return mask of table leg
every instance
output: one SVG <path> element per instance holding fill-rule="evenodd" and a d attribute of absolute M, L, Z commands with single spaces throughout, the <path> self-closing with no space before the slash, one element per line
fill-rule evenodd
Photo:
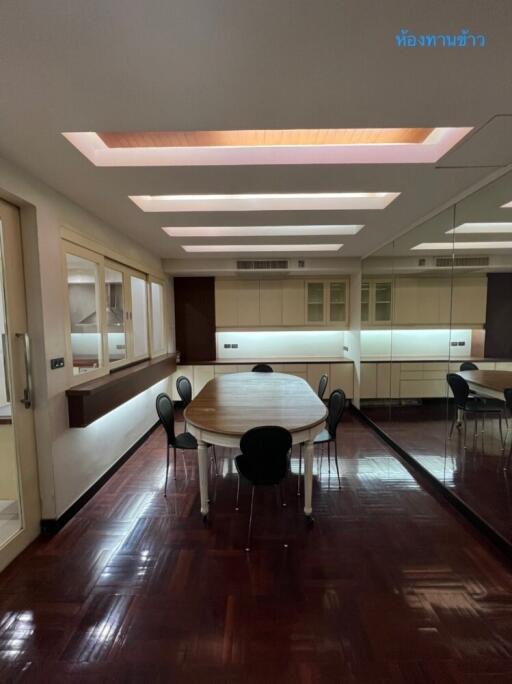
<path fill-rule="evenodd" d="M 311 440 L 304 443 L 304 512 L 307 517 L 310 518 L 312 514 L 312 489 L 313 467 L 314 445 L 313 441 Z"/>
<path fill-rule="evenodd" d="M 209 511 L 208 494 L 208 446 L 206 443 L 199 441 L 197 450 L 198 458 L 199 481 L 201 506 L 201 513 L 203 516 L 207 516 Z"/>

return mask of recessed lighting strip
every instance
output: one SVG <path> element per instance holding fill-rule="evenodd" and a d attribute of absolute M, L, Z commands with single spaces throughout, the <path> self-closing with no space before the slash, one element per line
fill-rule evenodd
<path fill-rule="evenodd" d="M 399 192 L 348 192 L 346 193 L 302 193 L 246 194 L 168 195 L 152 196 L 148 195 L 130 196 L 131 200 L 142 210 L 146 212 L 191 212 L 214 211 L 268 211 L 291 210 L 377 210 L 386 208 L 389 204 L 399 196 Z"/>
<path fill-rule="evenodd" d="M 284 225 L 280 226 L 228 226 L 206 227 L 162 227 L 169 236 L 178 238 L 185 237 L 249 237 L 288 236 L 292 237 L 303 236 L 355 235 L 365 226 L 361 225 L 313 225 L 293 226 Z"/>
<path fill-rule="evenodd" d="M 210 253 L 214 252 L 219 253 L 226 252 L 274 252 L 278 253 L 287 252 L 330 252 L 340 250 L 344 244 L 329 244 L 267 244 L 247 245 L 243 244 L 235 245 L 182 245 L 183 250 L 190 253 Z"/>
<path fill-rule="evenodd" d="M 473 129 L 469 127 L 436 127 L 424 138 L 423 133 L 426 129 L 341 129 L 337 131 L 314 129 L 303 131 L 226 131 L 127 133 L 66 132 L 62 135 L 96 166 L 195 166 L 310 164 L 352 164 L 435 163 Z M 105 141 L 111 142 L 114 135 L 120 140 L 124 138 L 150 143 L 153 135 L 153 144 L 140 147 L 127 145 L 112 148 Z M 410 142 L 416 136 L 396 136 L 393 132 L 398 130 L 421 131 L 420 142 Z M 176 136 L 182 134 L 186 140 L 195 140 L 198 144 L 176 144 Z M 168 142 L 174 140 L 174 146 L 161 146 L 166 135 Z M 283 143 L 275 143 L 276 136 L 270 134 L 279 134 Z M 214 135 L 220 143 L 212 144 L 211 140 Z M 332 142 L 336 140 L 353 140 L 358 142 Z M 261 144 L 254 143 L 258 136 L 263 140 Z M 314 143 L 315 137 L 323 142 Z M 238 145 L 232 143 L 236 139 L 240 141 Z M 399 138 L 409 142 L 397 142 Z M 230 140 L 232 144 L 226 144 L 226 139 Z M 306 143 L 300 143 L 301 136 Z M 378 136 L 375 131 L 382 131 Z"/>
<path fill-rule="evenodd" d="M 453 250 L 504 249 L 512 249 L 512 241 L 483 241 L 481 242 L 442 242 L 420 243 L 410 249 L 414 250 Z"/>
<path fill-rule="evenodd" d="M 460 225 L 445 232 L 448 234 L 484 234 L 489 233 L 493 234 L 508 233 L 512 233 L 512 223 L 502 222 L 468 222 Z"/>
<path fill-rule="evenodd" d="M 501 204 L 501 208 L 512 208 L 512 201 L 506 203 L 502 205 Z"/>

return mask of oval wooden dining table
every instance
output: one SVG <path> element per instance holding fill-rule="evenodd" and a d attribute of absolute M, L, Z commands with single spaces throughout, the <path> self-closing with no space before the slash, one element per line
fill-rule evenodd
<path fill-rule="evenodd" d="M 186 408 L 184 414 L 188 431 L 195 436 L 198 442 L 198 461 L 201 509 L 202 516 L 207 519 L 209 511 L 208 482 L 208 445 L 212 445 L 238 449 L 242 435 L 251 428 L 262 426 L 282 426 L 292 434 L 292 444 L 304 444 L 304 514 L 312 520 L 312 508 L 313 439 L 323 429 L 328 410 L 306 381 L 299 377 L 281 373 L 246 372 L 223 374 L 209 381 Z"/>

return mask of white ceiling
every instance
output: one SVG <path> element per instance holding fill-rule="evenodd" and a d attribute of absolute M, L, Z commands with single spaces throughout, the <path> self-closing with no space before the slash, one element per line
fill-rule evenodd
<path fill-rule="evenodd" d="M 511 122 L 512 106 L 510 83 L 512 4 L 509 0 L 433 2 L 429 0 L 321 0 L 214 0 L 93 0 L 71 3 L 54 0 L 2 0 L 0 14 L 0 154 L 18 164 L 164 258 L 195 258 L 179 248 L 180 241 L 165 234 L 160 226 L 316 224 L 366 224 L 357 235 L 343 237 L 342 257 L 365 256 L 512 160 Z M 60 135 L 65 131 L 96 131 L 396 127 L 433 127 L 438 126 L 472 126 L 483 131 L 435 165 L 96 168 Z M 326 192 L 399 191 L 402 195 L 384 211 L 317 211 L 142 213 L 128 195 Z M 394 37 L 404 27 L 415 33 L 458 33 L 463 27 L 488 36 L 485 48 L 397 48 Z M 200 238 L 189 238 L 187 244 L 205 242 Z M 233 243 L 233 238 L 218 238 L 217 242 Z M 310 241 L 333 242 L 329 236 Z M 260 239 L 282 243 L 282 237 Z M 304 244 L 303 236 L 288 240 Z M 258 242 L 251 236 L 240 241 Z"/>

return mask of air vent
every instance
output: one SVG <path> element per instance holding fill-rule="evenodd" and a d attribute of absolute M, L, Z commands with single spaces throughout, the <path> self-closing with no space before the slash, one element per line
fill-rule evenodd
<path fill-rule="evenodd" d="M 237 261 L 237 270 L 284 270 L 288 269 L 288 260 L 243 260 L 241 261 Z"/>
<path fill-rule="evenodd" d="M 489 256 L 470 256 L 466 257 L 462 256 L 457 256 L 455 257 L 437 257 L 435 261 L 435 267 L 471 267 L 488 266 L 490 262 Z"/>

